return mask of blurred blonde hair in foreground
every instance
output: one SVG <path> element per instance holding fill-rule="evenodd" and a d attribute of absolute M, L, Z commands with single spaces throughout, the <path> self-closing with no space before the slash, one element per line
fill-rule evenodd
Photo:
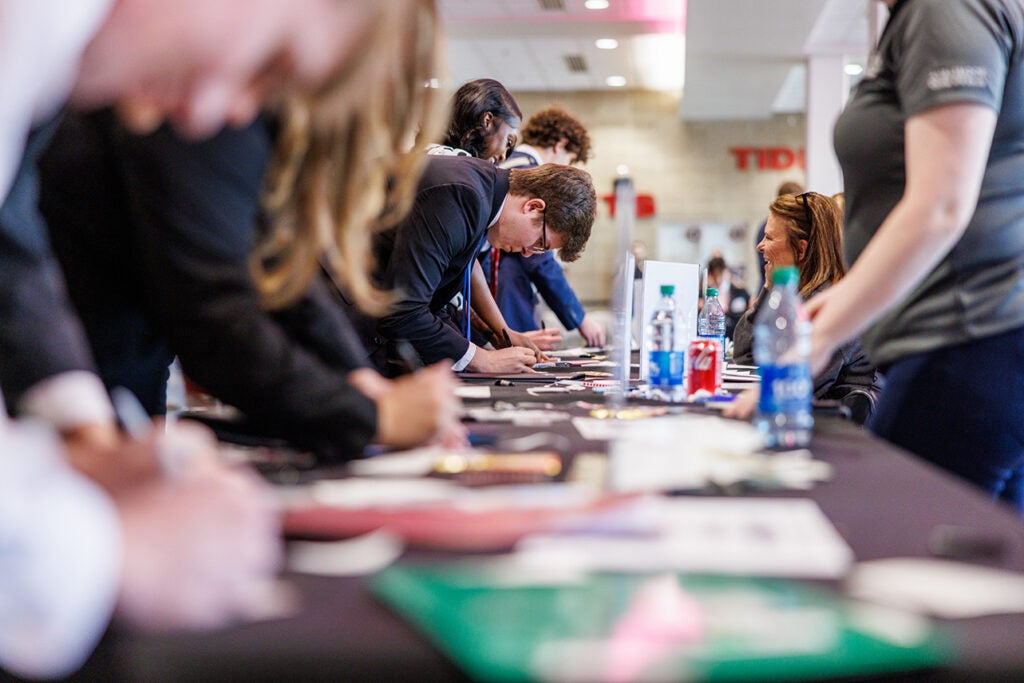
<path fill-rule="evenodd" d="M 362 310 L 375 315 L 384 310 L 390 297 L 370 282 L 372 235 L 397 223 L 409 211 L 425 160 L 421 149 L 441 133 L 443 122 L 441 90 L 435 86 L 443 70 L 438 16 L 434 0 L 362 0 L 371 16 L 353 55 L 324 87 L 310 95 L 288 94 L 275 106 L 281 125 L 273 159 L 265 179 L 263 202 L 266 230 L 251 259 L 254 278 L 265 306 L 272 309 L 284 307 L 301 297 L 323 266 Z"/>

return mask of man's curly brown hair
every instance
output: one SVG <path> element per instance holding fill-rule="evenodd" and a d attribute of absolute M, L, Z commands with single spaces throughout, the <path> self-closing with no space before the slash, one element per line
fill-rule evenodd
<path fill-rule="evenodd" d="M 563 138 L 567 141 L 566 150 L 574 155 L 573 163 L 585 163 L 589 158 L 591 143 L 586 127 L 570 113 L 558 106 L 549 106 L 535 113 L 520 130 L 522 142 L 541 149 L 555 147 Z"/>

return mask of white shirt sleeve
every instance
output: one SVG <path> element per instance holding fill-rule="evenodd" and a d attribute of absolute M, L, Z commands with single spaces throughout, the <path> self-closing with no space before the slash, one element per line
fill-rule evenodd
<path fill-rule="evenodd" d="M 6 197 L 18 168 L 27 135 L 33 124 L 50 116 L 65 100 L 72 86 L 82 52 L 107 15 L 113 0 L 46 0 L 42 2 L 28 0 L 0 0 L 0 203 Z"/>
<path fill-rule="evenodd" d="M 452 365 L 452 370 L 457 372 L 465 369 L 474 358 L 478 347 L 474 343 L 470 343 L 466 353 L 457 361 Z"/>
<path fill-rule="evenodd" d="M 114 419 L 114 411 L 103 383 L 95 374 L 82 370 L 76 370 L 55 375 L 36 384 L 25 393 L 18 405 L 18 413 L 26 416 L 37 417 L 60 429 L 68 429 L 85 424 L 96 423 L 112 423 Z"/>
<path fill-rule="evenodd" d="M 0 422 L 0 666 L 18 675 L 37 678 L 66 676 L 82 665 L 107 627 L 118 593 L 122 555 L 120 525 L 113 504 L 99 488 L 73 471 L 64 461 L 62 447 L 54 434 L 37 424 Z"/>

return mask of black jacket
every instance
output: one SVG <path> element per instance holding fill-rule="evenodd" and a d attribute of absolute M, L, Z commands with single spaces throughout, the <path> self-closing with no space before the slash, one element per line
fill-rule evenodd
<path fill-rule="evenodd" d="M 414 205 L 408 217 L 397 226 L 380 234 L 376 239 L 377 278 L 382 286 L 396 292 L 396 300 L 390 312 L 368 329 L 366 343 L 371 353 L 396 340 L 408 340 L 424 362 L 457 361 L 467 352 L 470 343 L 447 319 L 443 310 L 454 295 L 462 290 L 464 273 L 482 244 L 488 226 L 498 214 L 509 190 L 509 171 L 497 168 L 489 162 L 473 158 L 449 156 L 430 156 L 419 184 Z"/>
<path fill-rule="evenodd" d="M 156 413 L 164 396 L 167 362 L 177 353 L 188 376 L 213 394 L 242 411 L 265 431 L 331 457 L 357 457 L 376 430 L 375 404 L 346 382 L 345 373 L 361 364 L 365 354 L 330 288 L 320 281 L 296 305 L 272 314 L 262 309 L 247 263 L 257 234 L 260 189 L 273 144 L 273 123 L 263 119 L 242 130 L 227 130 L 200 144 L 182 141 L 166 128 L 148 136 L 131 136 L 107 112 L 67 119 L 42 163 L 42 205 L 52 231 L 54 246 L 68 275 L 70 293 L 86 325 L 105 383 L 125 385 L 149 400 L 147 408 Z"/>
<path fill-rule="evenodd" d="M 38 208 L 39 190 L 37 160 L 46 148 L 59 124 L 58 118 L 34 130 L 28 141 L 21 165 L 0 211 L 0 381 L 7 406 L 13 410 L 28 389 L 51 376 L 66 372 L 95 370 L 83 326 L 67 296 L 63 274 L 49 241 L 45 222 Z"/>

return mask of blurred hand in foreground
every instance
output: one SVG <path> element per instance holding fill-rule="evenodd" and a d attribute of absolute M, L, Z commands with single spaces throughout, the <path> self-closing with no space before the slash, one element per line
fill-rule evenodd
<path fill-rule="evenodd" d="M 723 416 L 738 419 L 747 419 L 751 417 L 758 404 L 760 391 L 759 387 L 753 387 L 743 391 L 723 409 Z"/>
<path fill-rule="evenodd" d="M 114 499 L 121 521 L 124 551 L 122 579 L 117 614 L 129 625 L 143 629 L 161 631 L 190 628 L 216 628 L 253 612 L 252 597 L 274 577 L 281 565 L 282 553 L 277 506 L 269 486 L 250 470 L 223 465 L 216 457 L 213 435 L 196 425 L 178 424 L 170 432 L 139 443 L 138 447 L 153 449 L 150 454 L 168 475 L 118 491 Z"/>
<path fill-rule="evenodd" d="M 359 369 L 349 374 L 351 383 L 376 402 L 378 418 L 376 441 L 384 445 L 402 448 L 415 446 L 434 441 L 453 447 L 465 444 L 466 431 L 459 421 L 461 403 L 454 393 L 458 382 L 453 372 L 443 362 L 393 380 L 387 380 L 371 369 Z"/>

